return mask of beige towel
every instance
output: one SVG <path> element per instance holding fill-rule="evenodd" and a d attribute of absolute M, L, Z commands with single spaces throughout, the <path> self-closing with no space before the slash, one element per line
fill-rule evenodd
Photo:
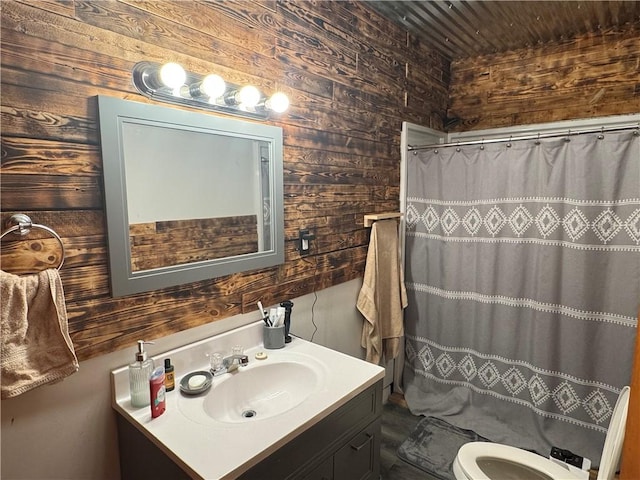
<path fill-rule="evenodd" d="M 48 269 L 33 275 L 17 276 L 0 270 L 0 297 L 2 302 L 1 321 L 1 399 L 11 398 L 44 384 L 60 380 L 78 370 L 78 363 L 68 331 L 66 306 L 60 277 L 57 269 Z"/>
<path fill-rule="evenodd" d="M 357 302 L 357 307 L 366 319 L 363 325 L 361 344 L 366 350 L 366 360 L 379 365 L 383 355 L 387 362 L 398 355 L 400 340 L 404 332 L 403 327 L 403 310 L 407 305 L 407 297 L 402 274 L 399 251 L 397 220 L 379 220 L 373 224 L 365 269 L 363 284 Z"/>

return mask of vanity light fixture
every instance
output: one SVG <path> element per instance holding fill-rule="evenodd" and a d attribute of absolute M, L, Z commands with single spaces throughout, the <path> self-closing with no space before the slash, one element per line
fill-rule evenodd
<path fill-rule="evenodd" d="M 205 97 L 208 102 L 210 97 L 215 99 L 224 95 L 227 87 L 223 78 L 215 74 L 209 74 L 202 79 L 202 81 L 189 85 L 182 85 L 181 88 L 187 90 L 180 93 L 185 97 L 198 98 Z"/>
<path fill-rule="evenodd" d="M 289 99 L 283 92 L 277 92 L 270 97 L 270 98 L 266 100 L 265 104 L 267 108 L 277 113 L 283 113 L 288 109 L 289 105 Z"/>
<path fill-rule="evenodd" d="M 255 108 L 260 102 L 262 98 L 262 95 L 256 87 L 250 85 L 242 87 L 240 90 L 235 89 L 230 91 L 225 94 L 224 99 L 225 104 L 229 106 L 240 106 L 242 105 L 246 108 Z"/>
<path fill-rule="evenodd" d="M 165 86 L 174 90 L 182 86 L 186 80 L 186 73 L 182 66 L 176 63 L 166 63 L 158 71 L 156 82 L 157 87 Z"/>
<path fill-rule="evenodd" d="M 225 82 L 223 78 L 215 74 L 202 75 L 186 71 L 179 64 L 171 62 L 163 65 L 152 62 L 143 61 L 136 64 L 132 72 L 133 83 L 139 92 L 152 99 L 177 104 L 185 105 L 242 116 L 263 119 L 268 118 L 270 113 L 281 114 L 289 108 L 289 99 L 283 92 L 277 92 L 268 98 L 253 85 L 241 86 Z"/>

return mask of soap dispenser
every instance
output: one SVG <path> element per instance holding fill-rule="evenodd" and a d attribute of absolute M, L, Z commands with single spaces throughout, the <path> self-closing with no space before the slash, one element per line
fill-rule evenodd
<path fill-rule="evenodd" d="M 149 380 L 154 368 L 154 363 L 152 359 L 147 358 L 147 354 L 144 350 L 144 344 L 153 344 L 153 342 L 146 342 L 140 339 L 137 343 L 138 350 L 135 356 L 135 362 L 129 365 L 130 397 L 132 406 L 136 408 L 144 407 L 150 405 L 150 399 Z"/>

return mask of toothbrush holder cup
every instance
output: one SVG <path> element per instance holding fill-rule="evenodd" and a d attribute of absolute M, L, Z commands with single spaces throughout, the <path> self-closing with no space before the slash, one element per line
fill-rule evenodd
<path fill-rule="evenodd" d="M 264 348 L 269 349 L 279 349 L 285 346 L 285 325 L 281 325 L 275 327 L 263 326 L 263 340 Z"/>

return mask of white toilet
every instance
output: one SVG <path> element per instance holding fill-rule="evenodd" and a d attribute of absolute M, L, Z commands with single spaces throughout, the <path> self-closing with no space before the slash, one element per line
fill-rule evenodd
<path fill-rule="evenodd" d="M 558 479 L 567 480 L 588 478 L 588 474 L 584 472 L 580 473 L 545 457 L 520 449 L 505 445 L 487 442 L 472 442 L 464 445 L 460 448 L 453 464 L 453 472 L 457 480 L 524 480 L 554 480 Z M 604 445 L 597 480 L 609 480 L 613 479 L 620 458 L 624 436 L 629 399 L 630 387 L 624 387 L 620 393 L 611 418 Z"/>

